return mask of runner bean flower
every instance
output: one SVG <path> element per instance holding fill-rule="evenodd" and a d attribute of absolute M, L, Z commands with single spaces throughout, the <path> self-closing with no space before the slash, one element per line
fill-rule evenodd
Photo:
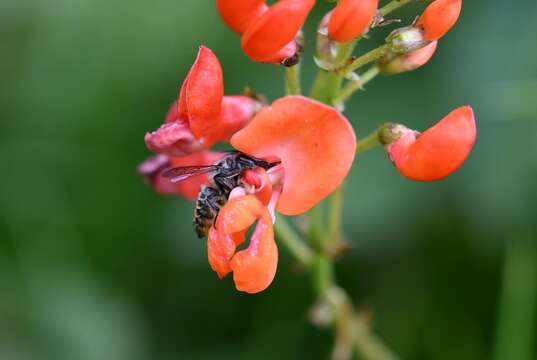
<path fill-rule="evenodd" d="M 232 134 L 244 126 L 260 108 L 262 104 L 258 101 L 246 96 L 224 96 L 224 89 L 222 69 L 218 60 L 211 50 L 201 45 L 195 61 L 180 89 L 179 99 L 173 103 L 163 125 L 158 130 L 145 134 L 145 141 L 148 148 L 154 152 L 175 157 L 183 156 L 209 148 L 216 143 L 229 140 Z"/>
<path fill-rule="evenodd" d="M 241 45 L 244 51 L 252 60 L 268 63 L 280 63 L 293 66 L 297 60 L 297 54 L 300 49 L 296 39 L 310 11 L 315 4 L 315 0 L 280 0 L 271 6 L 267 6 L 265 0 L 217 0 L 216 5 L 223 20 L 232 30 L 242 35 Z"/>
<path fill-rule="evenodd" d="M 368 27 L 373 20 L 376 14 L 379 1 L 377 0 L 341 0 L 330 14 L 330 18 L 328 22 L 328 32 L 331 39 L 340 42 L 348 42 L 361 35 Z"/>
<path fill-rule="evenodd" d="M 460 167 L 470 154 L 477 136 L 474 112 L 469 105 L 457 108 L 422 134 L 402 124 L 389 123 L 357 141 L 352 125 L 341 112 L 352 98 L 380 74 L 389 75 L 412 71 L 426 64 L 436 52 L 438 41 L 458 22 L 463 0 L 430 0 L 421 15 L 392 30 L 381 44 L 369 46 L 377 37 L 366 36 L 380 26 L 390 26 L 403 20 L 389 18 L 390 13 L 406 5 L 420 6 L 421 1 L 391 0 L 379 8 L 379 0 L 339 0 L 333 9 L 325 15 L 310 42 L 316 42 L 314 61 L 319 70 L 308 97 L 303 96 L 299 67 L 302 47 L 302 28 L 316 0 L 277 0 L 268 5 L 266 0 L 216 0 L 216 8 L 225 23 L 241 36 L 241 48 L 253 61 L 285 65 L 285 95 L 270 102 L 247 96 L 225 96 L 221 64 L 211 50 L 202 46 L 163 125 L 145 136 L 146 146 L 157 154 L 143 163 L 137 170 L 158 193 L 178 195 L 192 200 L 197 197 L 195 231 L 202 236 L 207 234 L 207 256 L 210 267 L 221 279 L 231 274 L 237 290 L 253 294 L 266 290 L 276 277 L 280 248 L 285 248 L 306 272 L 310 273 L 317 300 L 310 313 L 315 324 L 331 325 L 336 339 L 332 358 L 348 360 L 356 349 L 361 358 L 398 359 L 372 332 L 354 307 L 350 296 L 335 282 L 334 262 L 346 246 L 342 226 L 344 196 L 342 185 L 350 170 L 357 152 L 363 153 L 381 144 L 401 176 L 414 181 L 435 181 L 447 177 Z M 361 106 L 355 120 L 357 124 L 371 117 Z M 209 151 L 218 142 L 234 154 Z M 358 47 L 367 41 L 369 50 L 355 56 Z M 301 216 L 294 226 L 285 216 Z M 182 174 L 171 182 L 165 177 L 173 173 Z M 361 216 L 351 216 L 351 220 L 359 224 Z M 358 174 L 368 170 L 359 168 Z"/>
<path fill-rule="evenodd" d="M 462 7 L 462 0 L 435 0 L 427 7 L 418 20 L 416 26 L 422 29 L 426 41 L 434 41 L 444 36 L 456 23 L 460 15 Z"/>
<path fill-rule="evenodd" d="M 388 125 L 381 133 L 381 140 L 386 146 L 386 150 L 393 163 L 402 176 L 412 180 L 421 181 L 435 181 L 445 178 L 459 168 L 466 159 L 474 145 L 476 138 L 476 128 L 474 114 L 472 108 L 468 106 L 463 106 L 453 111 L 435 125 L 421 134 L 402 125 Z"/>
<path fill-rule="evenodd" d="M 333 108 L 301 96 L 289 96 L 277 100 L 269 107 L 262 109 L 247 126 L 231 137 L 231 146 L 248 155 L 273 161 L 278 160 L 281 164 L 265 173 L 262 169 L 246 172 L 243 177 L 243 182 L 250 186 L 252 195 L 237 196 L 221 210 L 215 225 L 209 234 L 208 255 L 212 267 L 221 278 L 233 270 L 236 289 L 252 293 L 262 291 L 270 284 L 275 273 L 277 258 L 272 231 L 272 218 L 269 214 L 275 210 L 285 215 L 299 215 L 309 210 L 337 188 L 343 181 L 351 167 L 355 155 L 356 139 L 353 129 L 347 119 Z M 244 234 L 257 219 L 258 223 L 247 249 L 235 254 L 235 248 L 244 242 Z"/>

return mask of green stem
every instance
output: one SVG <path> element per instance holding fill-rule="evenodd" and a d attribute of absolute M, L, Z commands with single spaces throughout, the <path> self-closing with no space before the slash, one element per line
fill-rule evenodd
<path fill-rule="evenodd" d="M 308 239 L 313 248 L 315 258 L 311 267 L 312 281 L 320 301 L 329 303 L 334 313 L 333 324 L 336 340 L 332 359 L 346 360 L 351 358 L 353 349 L 358 349 L 367 359 L 384 360 L 395 359 L 387 355 L 389 351 L 382 351 L 387 348 L 371 332 L 368 327 L 363 331 L 356 331 L 358 328 L 354 308 L 348 296 L 336 283 L 334 273 L 334 261 L 331 249 L 337 250 L 337 246 L 341 236 L 343 195 L 343 190 L 341 186 L 330 198 L 328 213 L 328 231 L 323 232 L 323 215 L 320 205 L 309 211 L 310 223 L 308 233 Z M 352 42 L 338 45 L 338 52 L 334 61 L 335 69 L 344 71 L 329 71 L 320 69 L 311 91 L 311 97 L 328 104 L 332 104 L 334 99 L 340 90 L 346 71 L 354 71 L 346 65 L 358 40 Z M 352 62 L 350 66 L 362 66 L 383 56 L 386 51 L 386 47 L 381 47 L 370 52 Z M 376 76 L 374 69 L 369 72 L 364 73 L 364 84 Z M 372 146 L 362 141 L 361 144 L 368 148 Z"/>
<path fill-rule="evenodd" d="M 354 343 L 356 352 L 366 359 L 375 360 L 396 360 L 398 358 L 383 342 L 379 337 L 370 330 L 370 326 L 368 322 L 356 315 L 354 323 Z"/>
<path fill-rule="evenodd" d="M 342 185 L 331 195 L 329 203 L 329 224 L 327 244 L 327 249 L 330 254 L 336 251 L 341 240 L 342 219 L 343 211 L 343 185 Z"/>
<path fill-rule="evenodd" d="M 310 93 L 310 97 L 316 100 L 321 101 L 322 101 L 323 97 L 324 89 L 327 79 L 329 72 L 325 70 L 319 69 L 318 73 L 315 79 Z"/>
<path fill-rule="evenodd" d="M 301 95 L 300 74 L 300 65 L 298 64 L 290 67 L 285 67 L 285 91 L 286 95 Z"/>
<path fill-rule="evenodd" d="M 323 224 L 322 218 L 323 216 L 321 206 L 317 205 L 308 212 L 308 215 L 310 222 L 308 234 L 308 240 L 311 246 L 317 251 L 323 250 L 323 236 L 322 232 Z"/>
<path fill-rule="evenodd" d="M 312 269 L 313 277 L 314 287 L 319 298 L 324 298 L 327 296 L 328 292 L 334 285 L 334 273 L 333 264 L 330 258 L 323 255 L 317 256 L 317 257 Z"/>
<path fill-rule="evenodd" d="M 341 76 L 333 71 L 329 71 L 320 69 L 314 83 L 310 96 L 315 99 L 327 104 L 331 104 L 334 96 L 340 89 L 343 79 Z M 344 43 L 339 43 L 337 46 L 337 54 L 333 63 L 334 68 L 338 68 L 344 65 L 345 63 L 352 54 L 360 38 L 358 38 L 350 42 Z"/>
<path fill-rule="evenodd" d="M 360 39 L 361 38 L 357 38 L 349 42 L 343 43 L 338 43 L 337 48 L 337 54 L 334 63 L 334 65 L 336 68 L 344 64 L 347 60 L 347 59 L 351 57 L 354 50 Z"/>
<path fill-rule="evenodd" d="M 359 153 L 364 152 L 371 149 L 380 144 L 379 133 L 379 131 L 377 130 L 359 141 L 357 145 L 357 152 Z"/>
<path fill-rule="evenodd" d="M 408 4 L 414 1 L 415 0 L 392 0 L 392 1 L 384 6 L 380 9 L 379 8 L 379 12 L 383 17 L 396 10 L 403 6 Z"/>
<path fill-rule="evenodd" d="M 387 55 L 390 51 L 389 45 L 386 44 L 374 49 L 359 57 L 353 60 L 353 61 L 346 65 L 340 67 L 335 71 L 345 76 L 352 72 L 369 63 L 377 60 Z"/>
<path fill-rule="evenodd" d="M 372 66 L 371 68 L 358 77 L 358 79 L 354 81 L 349 81 L 348 84 L 343 87 L 333 99 L 334 104 L 339 105 L 343 104 L 357 91 L 361 89 L 368 83 L 372 80 L 380 73 L 380 69 L 376 66 Z"/>
<path fill-rule="evenodd" d="M 304 242 L 287 221 L 281 216 L 277 215 L 277 219 L 275 225 L 275 230 L 280 243 L 284 245 L 292 256 L 302 265 L 307 268 L 311 267 L 315 259 L 315 255 L 311 249 Z"/>

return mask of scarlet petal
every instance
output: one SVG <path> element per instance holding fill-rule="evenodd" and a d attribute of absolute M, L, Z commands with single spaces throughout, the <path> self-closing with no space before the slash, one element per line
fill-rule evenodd
<path fill-rule="evenodd" d="M 197 58 L 190 71 L 185 89 L 181 91 L 182 94 L 180 104 L 186 96 L 186 105 L 188 112 L 189 124 L 195 137 L 204 143 L 205 148 L 209 148 L 214 140 L 211 133 L 217 129 L 219 124 L 222 100 L 224 92 L 222 68 L 218 60 L 212 51 L 205 47 L 201 46 Z"/>
<path fill-rule="evenodd" d="M 256 293 L 266 289 L 272 281 L 275 275 L 278 257 L 277 248 L 275 243 L 271 216 L 267 209 L 251 194 L 230 199 L 225 206 L 221 209 L 215 225 L 210 231 L 208 243 L 208 256 L 211 267 L 222 277 L 233 270 L 236 288 L 241 291 Z M 236 247 L 243 242 L 247 231 L 257 221 L 256 227 L 247 248 L 233 255 Z"/>
<path fill-rule="evenodd" d="M 207 244 L 208 256 L 208 260 L 212 270 L 216 272 L 220 278 L 222 278 L 232 271 L 229 265 L 231 259 L 235 252 L 236 246 L 234 242 L 229 238 L 225 238 L 223 239 L 219 238 L 217 230 L 213 227 L 212 227 L 209 232 Z"/>
<path fill-rule="evenodd" d="M 378 0 L 341 0 L 332 12 L 328 26 L 329 37 L 339 42 L 348 42 L 361 35 L 367 28 L 373 19 L 376 13 L 378 5 Z"/>
<path fill-rule="evenodd" d="M 265 0 L 217 0 L 216 4 L 220 15 L 226 24 L 234 31 L 243 34 L 252 20 L 258 17 L 269 8 L 265 5 Z"/>
<path fill-rule="evenodd" d="M 277 208 L 282 214 L 293 215 L 305 212 L 337 188 L 345 178 L 353 162 L 356 146 L 356 139 L 353 129 L 345 117 L 333 108 L 302 96 L 288 96 L 275 101 L 272 105 L 261 110 L 248 125 L 231 138 L 231 144 L 240 151 L 259 158 L 279 158 L 285 171 L 283 189 Z"/>
<path fill-rule="evenodd" d="M 183 121 L 174 121 L 165 123 L 158 129 L 154 132 L 146 133 L 144 140 L 148 149 L 160 154 L 165 154 L 171 156 L 184 156 L 201 150 L 202 146 L 193 134 L 187 124 Z"/>
<path fill-rule="evenodd" d="M 272 222 L 271 217 L 266 209 L 265 213 L 261 215 L 250 241 L 248 248 L 235 254 L 230 262 L 230 266 L 233 271 L 235 285 L 238 290 L 250 293 L 257 293 L 266 289 L 272 282 L 275 276 L 278 260 L 278 250 L 275 242 Z"/>
<path fill-rule="evenodd" d="M 474 145 L 476 137 L 476 129 L 475 120 L 472 108 L 468 106 L 464 106 L 453 111 L 435 125 L 416 138 L 415 133 L 411 130 L 406 131 L 400 139 L 388 146 L 388 152 L 394 164 L 402 176 L 417 181 L 435 181 L 446 177 L 459 168 L 466 159 Z"/>
<path fill-rule="evenodd" d="M 262 62 L 272 62 L 277 54 L 287 45 L 294 40 L 297 34 L 303 25 L 309 12 L 315 4 L 315 0 L 282 0 L 271 6 L 267 11 L 250 23 L 242 38 L 242 45 L 243 49 L 248 56 L 254 60 Z"/>
<path fill-rule="evenodd" d="M 423 28 L 424 34 L 424 38 L 429 41 L 437 40 L 445 35 L 456 23 L 460 15 L 462 7 L 462 0 L 436 0 L 428 6 L 418 20 L 417 25 Z"/>
<path fill-rule="evenodd" d="M 295 40 L 293 40 L 290 42 L 272 56 L 262 61 L 265 63 L 274 64 L 280 64 L 286 59 L 290 58 L 295 55 L 298 50 L 298 48 L 297 44 Z"/>
<path fill-rule="evenodd" d="M 220 121 L 216 130 L 215 137 L 220 141 L 228 141 L 234 133 L 243 128 L 261 108 L 262 104 L 258 101 L 246 96 L 224 96 L 222 104 L 221 115 Z"/>

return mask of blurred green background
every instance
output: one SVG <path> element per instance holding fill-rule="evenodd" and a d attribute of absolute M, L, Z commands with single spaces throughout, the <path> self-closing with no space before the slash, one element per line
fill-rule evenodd
<path fill-rule="evenodd" d="M 153 193 L 136 174 L 136 165 L 149 154 L 144 145 L 143 133 L 159 126 L 201 43 L 213 49 L 224 66 L 226 93 L 240 93 L 246 85 L 274 100 L 283 93 L 282 68 L 252 63 L 241 52 L 239 39 L 219 20 L 212 0 L 120 0 L 1 0 L 0 9 L 0 359 L 121 360 L 327 358 L 332 344 L 331 331 L 317 329 L 308 323 L 306 313 L 314 298 L 308 277 L 299 271 L 283 249 L 276 279 L 268 290 L 254 297 L 236 292 L 230 279 L 219 281 L 206 262 L 205 242 L 196 238 L 191 228 L 192 204 L 180 199 L 160 197 Z M 537 4 L 534 0 L 466 0 L 459 24 L 442 42 L 429 65 L 414 73 L 376 80 L 352 100 L 346 112 L 360 135 L 367 134 L 383 121 L 397 121 L 422 130 L 461 104 L 472 104 L 477 115 L 478 141 L 467 163 L 446 181 L 430 184 L 415 183 L 401 179 L 379 148 L 358 157 L 345 189 L 345 232 L 354 248 L 338 262 L 337 276 L 360 308 L 374 311 L 374 328 L 403 359 L 535 359 L 537 288 L 537 146 L 537 48 L 536 44 Z M 320 0 L 305 29 L 310 56 L 313 45 L 312 30 L 329 6 Z M 387 28 L 360 45 L 362 51 L 380 42 Z M 307 55 L 304 73 L 308 86 L 312 81 L 315 68 Z M 413 6 L 395 14 L 410 21 L 421 7 Z"/>

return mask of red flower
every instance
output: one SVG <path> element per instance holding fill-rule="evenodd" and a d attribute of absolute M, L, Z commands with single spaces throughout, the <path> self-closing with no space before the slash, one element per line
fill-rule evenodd
<path fill-rule="evenodd" d="M 315 0 L 281 0 L 270 7 L 266 5 L 264 0 L 217 0 L 217 8 L 224 22 L 233 30 L 242 34 L 242 47 L 245 53 L 252 59 L 256 61 L 270 63 L 281 63 L 295 55 L 297 51 L 297 45 L 295 40 L 309 13 L 315 4 Z"/>
<path fill-rule="evenodd" d="M 205 149 L 209 149 L 215 143 L 228 140 L 238 130 L 246 124 L 260 107 L 260 103 L 246 96 L 224 96 L 222 71 L 220 63 L 210 49 L 202 46 L 194 63 L 180 90 L 179 99 L 172 105 L 164 124 L 154 132 L 145 134 L 145 141 L 148 148 L 153 151 L 171 156 L 182 156 Z"/>
<path fill-rule="evenodd" d="M 331 14 L 328 26 L 329 37 L 338 42 L 348 42 L 361 35 L 369 26 L 376 14 L 379 0 L 340 0 L 339 2 Z"/>
<path fill-rule="evenodd" d="M 270 285 L 275 275 L 278 257 L 278 252 L 274 237 L 272 218 L 268 210 L 255 196 L 245 195 L 230 199 L 220 211 L 215 225 L 211 228 L 208 239 L 208 257 L 211 268 L 222 278 L 233 270 L 235 286 L 238 290 L 250 293 L 256 293 L 264 290 Z M 244 243 L 247 230 L 258 221 L 247 248 L 235 253 L 236 247 Z"/>
<path fill-rule="evenodd" d="M 446 177 L 460 167 L 469 154 L 475 142 L 476 136 L 475 120 L 472 108 L 468 106 L 464 106 L 453 111 L 438 123 L 421 134 L 416 132 L 401 125 L 397 125 L 391 128 L 391 133 L 388 137 L 392 136 L 397 140 L 387 141 L 386 148 L 393 163 L 402 176 L 415 181 L 435 181 Z"/>
<path fill-rule="evenodd" d="M 407 53 L 400 54 L 393 57 L 389 57 L 386 59 L 381 59 L 378 64 L 384 74 L 391 75 L 412 71 L 424 65 L 431 59 L 435 52 L 437 47 L 437 41 L 434 41 L 424 47 Z"/>
<path fill-rule="evenodd" d="M 235 284 L 238 290 L 254 293 L 264 290 L 271 282 L 275 274 L 277 262 L 277 250 L 274 241 L 272 223 L 274 209 L 286 215 L 296 215 L 307 211 L 336 189 L 343 181 L 351 167 L 355 155 L 356 141 L 354 132 L 347 119 L 333 108 L 302 96 L 288 96 L 278 100 L 258 113 L 247 126 L 235 134 L 230 141 L 233 147 L 251 156 L 271 161 L 280 160 L 280 164 L 268 170 L 258 168 L 242 173 L 242 186 L 232 191 L 229 202 L 221 209 L 214 226 L 210 230 L 208 244 L 208 257 L 211 266 L 221 278 L 233 270 Z M 247 249 L 235 253 L 236 247 L 244 242 L 245 233 L 257 220 L 257 224 Z"/>
<path fill-rule="evenodd" d="M 425 40 L 430 41 L 437 40 L 442 37 L 454 26 L 458 19 L 462 8 L 462 0 L 435 0 L 428 6 L 419 18 L 416 25 L 422 29 Z"/>
<path fill-rule="evenodd" d="M 160 176 L 165 170 L 173 167 L 199 165 L 210 165 L 221 159 L 226 154 L 215 152 L 204 151 L 181 157 L 170 157 L 166 155 L 160 154 L 150 158 L 145 161 L 138 167 L 138 171 L 154 189 L 157 192 L 163 195 L 175 195 L 183 197 L 189 200 L 196 200 L 200 190 L 203 185 L 209 185 L 209 179 L 207 174 L 202 174 L 193 176 L 186 180 L 180 182 L 174 183 L 167 178 Z"/>

